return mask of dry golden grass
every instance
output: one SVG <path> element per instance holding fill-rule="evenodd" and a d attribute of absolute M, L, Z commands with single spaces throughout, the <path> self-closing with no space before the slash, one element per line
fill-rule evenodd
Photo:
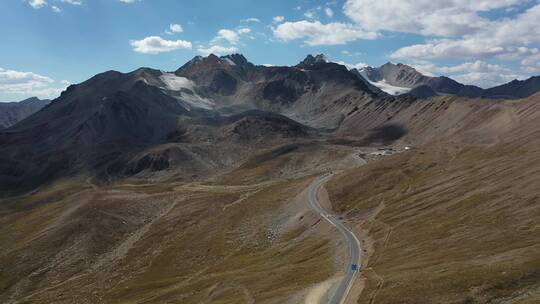
<path fill-rule="evenodd" d="M 118 184 L 96 189 L 87 183 L 64 181 L 27 196 L 2 200 L 0 207 L 0 302 L 39 303 L 286 303 L 292 299 L 298 300 L 306 289 L 331 277 L 336 271 L 338 255 L 326 233 L 313 228 L 319 217 L 312 215 L 300 220 L 292 199 L 310 183 L 309 177 L 324 171 L 353 166 L 349 148 L 314 142 L 297 144 L 263 151 L 241 166 L 203 183 Z M 427 142 L 441 135 L 446 137 L 433 144 L 380 160 L 337 176 L 327 186 L 335 211 L 344 213 L 352 223 L 358 223 L 370 233 L 366 243 L 370 253 L 367 268 L 362 271 L 367 285 L 358 303 L 513 303 L 528 304 L 540 302 L 540 191 L 540 127 L 536 127 L 540 111 L 536 102 L 495 104 L 470 101 L 421 105 L 430 113 L 424 116 L 392 106 L 397 122 L 412 116 L 407 140 L 420 134 L 418 142 Z M 475 109 L 488 109 L 480 116 L 473 116 Z M 446 106 L 454 110 L 443 116 Z M 464 117 L 472 118 L 465 124 L 460 124 Z M 376 121 L 360 120 L 368 126 Z M 281 224 L 291 229 L 279 230 Z"/>
<path fill-rule="evenodd" d="M 222 186 L 206 192 L 203 187 L 193 189 L 168 185 L 155 185 L 161 191 L 155 191 L 148 185 L 141 187 L 121 186 L 83 191 L 56 201 L 57 191 L 40 194 L 47 203 L 37 203 L 24 212 L 4 214 L 1 220 L 5 228 L 0 235 L 0 242 L 5 245 L 0 252 L 0 301 L 16 300 L 22 303 L 50 302 L 63 303 L 212 303 L 282 303 L 310 286 L 326 279 L 333 274 L 332 251 L 327 238 L 303 233 L 311 227 L 306 225 L 284 234 L 276 233 L 278 225 L 290 216 L 281 212 L 294 196 L 307 186 L 309 179 L 303 178 L 279 182 L 254 189 Z"/>
<path fill-rule="evenodd" d="M 351 218 L 359 219 L 377 208 L 381 211 L 366 219 L 362 225 L 375 240 L 374 253 L 369 259 L 369 269 L 365 271 L 367 286 L 359 303 L 491 303 L 497 300 L 507 300 L 511 303 L 533 299 L 540 300 L 540 230 L 537 222 L 540 217 L 540 156 L 537 145 L 528 143 L 520 146 L 503 144 L 489 147 L 469 147 L 461 149 L 431 147 L 391 157 L 345 173 L 332 180 L 328 187 L 332 202 L 337 210 L 348 213 Z"/>

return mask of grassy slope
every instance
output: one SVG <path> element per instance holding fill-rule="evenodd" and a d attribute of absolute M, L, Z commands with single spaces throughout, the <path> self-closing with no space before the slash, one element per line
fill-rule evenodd
<path fill-rule="evenodd" d="M 307 186 L 309 179 L 300 178 L 252 188 L 234 187 L 188 187 L 167 185 L 119 186 L 101 189 L 80 188 L 81 192 L 73 191 L 74 187 L 55 187 L 36 196 L 22 197 L 10 203 L 14 206 L 28 206 L 28 208 L 4 209 L 0 218 L 3 228 L 0 234 L 0 302 L 16 300 L 22 303 L 48 302 L 63 303 L 213 303 L 281 303 L 309 287 L 330 277 L 333 272 L 332 251 L 328 240 L 312 231 L 305 233 L 313 223 L 306 223 L 291 231 L 276 234 L 276 227 L 291 216 L 283 211 L 295 196 Z"/>
<path fill-rule="evenodd" d="M 332 180 L 328 188 L 335 209 L 349 213 L 349 217 L 363 220 L 362 227 L 369 230 L 374 242 L 374 254 L 369 258 L 368 269 L 364 273 L 369 281 L 359 303 L 454 303 L 485 303 L 508 298 L 516 300 L 507 303 L 531 303 L 531 299 L 540 300 L 540 230 L 537 222 L 540 217 L 540 198 L 538 190 L 540 183 L 540 153 L 538 143 L 502 144 L 490 147 L 432 147 L 391 157 L 343 174 Z M 363 219 L 370 211 L 372 216 Z"/>
<path fill-rule="evenodd" d="M 306 288 L 333 275 L 332 249 L 326 237 L 308 230 L 314 222 L 306 222 L 297 229 L 275 237 L 275 228 L 292 217 L 287 208 L 294 196 L 307 186 L 308 179 L 299 176 L 349 164 L 340 162 L 349 151 L 312 145 L 272 150 L 204 186 L 171 184 L 124 185 L 94 190 L 87 185 L 62 184 L 34 195 L 0 203 L 0 301 L 75 303 L 264 303 L 283 303 Z M 456 141 L 480 138 L 488 134 L 490 139 L 472 142 L 499 142 L 494 146 L 449 146 L 442 143 L 388 158 L 338 176 L 328 187 L 336 210 L 347 212 L 349 218 L 363 223 L 376 243 L 364 275 L 369 279 L 361 303 L 471 303 L 510 298 L 516 303 L 531 303 L 537 299 L 527 293 L 539 289 L 539 210 L 540 158 L 538 128 L 524 132 L 519 128 L 499 137 L 499 124 L 484 123 L 496 113 L 461 127 L 468 133 L 461 133 Z M 510 116 L 525 124 L 538 120 L 538 103 L 531 103 Z M 430 128 L 419 117 L 408 136 Z M 254 183 L 253 187 L 233 186 Z"/>

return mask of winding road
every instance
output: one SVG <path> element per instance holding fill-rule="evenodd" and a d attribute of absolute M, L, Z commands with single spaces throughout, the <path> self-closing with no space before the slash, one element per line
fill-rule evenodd
<path fill-rule="evenodd" d="M 331 304 L 340 304 L 344 303 L 351 288 L 356 278 L 358 270 L 353 270 L 352 265 L 354 264 L 359 266 L 361 264 L 360 257 L 360 242 L 351 230 L 347 227 L 337 218 L 330 214 L 321 206 L 317 196 L 319 189 L 332 177 L 331 173 L 320 177 L 309 186 L 308 191 L 308 199 L 311 207 L 333 226 L 336 227 L 343 236 L 348 244 L 350 261 L 346 264 L 345 275 L 340 282 L 335 292 L 328 303 Z"/>

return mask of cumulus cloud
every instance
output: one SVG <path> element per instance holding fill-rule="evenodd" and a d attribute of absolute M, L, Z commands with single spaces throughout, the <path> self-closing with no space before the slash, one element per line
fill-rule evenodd
<path fill-rule="evenodd" d="M 432 63 L 426 62 L 421 62 L 417 64 L 410 65 L 414 67 L 420 71 L 425 72 L 432 74 L 445 75 L 450 74 L 470 72 L 507 72 L 511 71 L 510 69 L 501 65 L 488 63 L 483 61 L 478 60 L 473 62 L 468 62 L 462 63 L 458 65 L 452 66 L 438 66 Z"/>
<path fill-rule="evenodd" d="M 422 44 L 413 45 L 401 48 L 394 52 L 390 57 L 397 58 L 428 59 L 459 58 L 486 58 L 497 57 L 503 59 L 515 59 L 533 54 L 538 50 L 534 47 L 529 47 L 540 42 L 540 35 L 537 35 L 538 21 L 540 18 L 540 4 L 532 7 L 523 13 L 514 18 L 490 21 L 489 24 L 474 32 L 459 39 L 438 39 Z"/>
<path fill-rule="evenodd" d="M 58 13 L 62 12 L 61 11 L 61 9 L 59 7 L 55 6 L 51 6 L 51 10 L 52 8 L 53 12 Z"/>
<path fill-rule="evenodd" d="M 355 64 L 342 61 L 337 61 L 336 63 L 343 65 L 349 69 L 349 70 L 354 69 L 359 69 L 369 66 L 365 63 L 360 62 Z"/>
<path fill-rule="evenodd" d="M 511 81 L 515 79 L 524 79 L 525 77 L 521 75 L 512 73 L 508 74 L 473 72 L 467 73 L 454 75 L 451 77 L 461 83 L 474 85 L 478 86 L 482 88 L 488 88 L 500 85 Z"/>
<path fill-rule="evenodd" d="M 183 27 L 179 24 L 170 24 L 169 29 L 171 33 L 178 33 L 183 32 Z"/>
<path fill-rule="evenodd" d="M 31 7 L 35 9 L 39 9 L 47 5 L 47 2 L 44 0 L 29 0 L 28 3 Z"/>
<path fill-rule="evenodd" d="M 500 46 L 483 43 L 481 43 L 476 39 L 465 39 L 463 40 L 437 40 L 429 43 L 412 45 L 401 48 L 391 54 L 392 58 L 432 59 L 453 58 L 483 58 L 501 55 L 508 52 L 504 47 Z"/>
<path fill-rule="evenodd" d="M 217 33 L 216 37 L 212 40 L 212 44 L 216 44 L 220 41 L 226 41 L 232 45 L 236 45 L 240 40 L 240 36 L 251 32 L 251 29 L 247 27 L 243 27 L 235 30 L 227 29 L 220 29 Z"/>
<path fill-rule="evenodd" d="M 447 76 L 465 84 L 475 85 L 484 88 L 488 88 L 508 82 L 515 79 L 524 79 L 526 76 L 516 73 L 507 67 L 499 64 L 493 64 L 478 60 L 473 62 L 467 62 L 452 66 L 438 66 L 432 63 L 426 62 L 422 62 L 410 65 L 412 66 L 423 74 L 432 76 L 441 75 Z"/>
<path fill-rule="evenodd" d="M 233 46 L 228 47 L 217 45 L 213 45 L 207 48 L 202 47 L 198 48 L 198 52 L 204 55 L 214 54 L 216 55 L 220 55 L 230 53 L 237 51 L 237 48 Z"/>
<path fill-rule="evenodd" d="M 137 52 L 147 54 L 156 54 L 164 52 L 168 52 L 181 49 L 192 49 L 192 43 L 188 41 L 182 40 L 167 40 L 162 38 L 158 36 L 150 36 L 140 40 L 132 40 L 130 43 L 136 53 Z"/>
<path fill-rule="evenodd" d="M 227 41 L 232 44 L 237 44 L 240 38 L 237 32 L 233 30 L 227 29 L 220 29 L 217 34 L 217 36 L 213 39 L 217 40 L 221 40 L 222 39 Z"/>
<path fill-rule="evenodd" d="M 484 28 L 491 22 L 483 17 L 479 13 L 495 9 L 506 8 L 527 0 L 494 0 L 486 1 L 452 0 L 439 1 L 427 0 L 402 1 L 388 0 L 348 0 L 344 5 L 344 13 L 362 27 L 367 30 L 378 31 L 382 30 L 396 32 L 403 32 L 446 37 L 463 35 L 472 33 Z"/>
<path fill-rule="evenodd" d="M 315 19 L 317 15 L 315 9 L 311 9 L 304 12 L 304 16 L 309 19 Z"/>
<path fill-rule="evenodd" d="M 275 37 L 283 41 L 288 41 L 300 39 L 303 39 L 305 43 L 312 46 L 321 45 L 338 45 L 343 44 L 360 39 L 373 39 L 377 38 L 377 33 L 365 31 L 353 25 L 338 22 L 323 24 L 319 21 L 309 21 L 304 20 L 296 22 L 286 22 L 279 25 L 272 30 Z"/>
<path fill-rule="evenodd" d="M 326 6 L 325 11 L 326 16 L 330 18 L 333 17 L 334 13 L 332 9 L 328 7 L 327 8 Z"/>
<path fill-rule="evenodd" d="M 272 19 L 274 23 L 280 23 L 284 21 L 285 19 L 285 17 L 283 16 L 274 16 L 276 17 L 272 17 L 274 18 Z"/>
<path fill-rule="evenodd" d="M 40 75 L 32 72 L 24 72 L 0 68 L 0 91 L 6 94 L 22 95 L 27 96 L 37 96 L 43 98 L 53 97 L 57 95 L 68 86 L 63 83 L 57 84 L 54 80 L 49 77 Z"/>
<path fill-rule="evenodd" d="M 526 72 L 533 73 L 540 73 L 540 52 L 535 54 L 534 54 L 527 57 L 521 61 L 523 68 Z"/>

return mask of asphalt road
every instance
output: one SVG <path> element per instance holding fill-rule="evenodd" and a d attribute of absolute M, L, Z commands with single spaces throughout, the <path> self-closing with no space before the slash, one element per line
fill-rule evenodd
<path fill-rule="evenodd" d="M 323 175 L 311 184 L 308 189 L 308 199 L 311 207 L 333 226 L 337 228 L 344 238 L 349 248 L 349 254 L 350 260 L 346 265 L 345 274 L 331 298 L 328 304 L 340 304 L 344 303 L 357 275 L 357 271 L 352 271 L 352 265 L 355 264 L 359 267 L 361 263 L 360 258 L 360 242 L 351 230 L 347 227 L 337 218 L 332 215 L 321 206 L 319 200 L 318 202 L 317 194 L 319 190 L 333 175 Z"/>

